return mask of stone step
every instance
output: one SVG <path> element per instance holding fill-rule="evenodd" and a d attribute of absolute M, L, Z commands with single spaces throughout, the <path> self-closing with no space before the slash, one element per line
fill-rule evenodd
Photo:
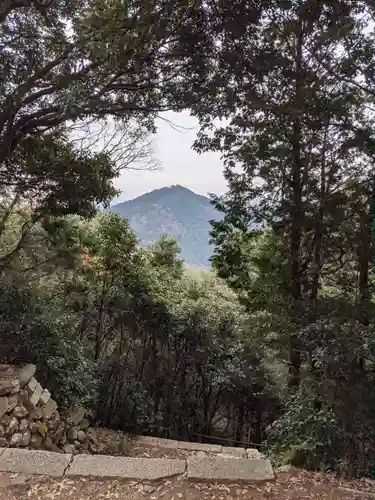
<path fill-rule="evenodd" d="M 239 458 L 238 459 L 214 457 L 190 457 L 187 461 L 187 476 L 189 480 L 213 482 L 215 481 L 224 482 L 243 482 L 250 483 L 274 480 L 274 472 L 270 460 L 262 458 L 251 458 L 247 459 Z"/>
<path fill-rule="evenodd" d="M 73 476 L 86 476 L 108 478 L 117 478 L 133 480 L 159 480 L 187 473 L 188 480 L 208 482 L 241 482 L 252 483 L 274 480 L 274 473 L 270 461 L 266 459 L 223 458 L 217 457 L 190 457 L 187 461 L 178 459 L 135 458 L 98 455 L 70 455 L 38 450 L 18 449 L 0 449 L 0 472 L 8 472 L 32 475 L 41 475 L 54 477 Z"/>
<path fill-rule="evenodd" d="M 220 445 L 202 443 L 188 442 L 178 442 L 178 449 L 180 449 L 190 451 L 202 451 L 208 453 L 213 453 L 211 452 L 220 453 L 222 452 L 222 446 Z"/>
<path fill-rule="evenodd" d="M 176 449 L 188 451 L 194 451 L 208 453 L 214 453 L 221 454 L 227 458 L 233 457 L 242 458 L 265 458 L 257 449 L 240 447 L 226 446 L 215 444 L 181 441 L 174 440 L 149 436 L 144 436 L 140 435 L 134 437 L 135 443 L 142 446 L 163 448 L 168 449 Z"/>
<path fill-rule="evenodd" d="M 100 455 L 78 455 L 73 458 L 73 461 L 66 473 L 67 476 L 87 476 L 111 478 L 120 478 L 132 480 L 151 480 L 149 481 L 159 480 L 175 476 L 184 474 L 186 466 L 185 460 L 170 459 L 117 457 Z"/>
<path fill-rule="evenodd" d="M 16 449 L 7 448 L 9 449 L 0 449 L 0 472 L 8 472 L 34 475 L 44 475 L 52 477 L 62 477 L 72 458 L 72 455 L 56 453 L 40 450 Z"/>

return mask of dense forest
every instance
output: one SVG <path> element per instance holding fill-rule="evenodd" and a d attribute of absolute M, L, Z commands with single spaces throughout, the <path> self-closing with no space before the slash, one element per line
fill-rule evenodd
<path fill-rule="evenodd" d="M 375 460 L 375 394 L 371 222 L 371 208 L 374 162 L 375 33 L 373 0 L 101 0 L 5 1 L 0 5 L 0 362 L 34 362 L 61 407 L 85 404 L 105 427 L 189 440 L 218 436 L 263 447 L 276 460 L 353 476 L 368 475 Z M 212 271 L 199 273 L 185 270 L 175 242 L 164 238 L 152 246 L 142 249 L 124 217 L 103 211 L 117 193 L 112 182 L 128 168 L 152 168 L 149 138 L 155 131 L 155 120 L 163 111 L 189 109 L 201 126 L 194 147 L 199 152 L 221 152 L 228 192 L 211 200 L 223 219 L 212 222 Z"/>

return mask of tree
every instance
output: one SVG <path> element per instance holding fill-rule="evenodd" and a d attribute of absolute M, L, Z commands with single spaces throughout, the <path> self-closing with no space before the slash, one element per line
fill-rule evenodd
<path fill-rule="evenodd" d="M 65 223 L 64 216 L 71 214 L 78 214 L 88 217 L 94 215 L 100 205 L 107 205 L 116 192 L 112 185 L 112 181 L 116 173 L 108 156 L 102 153 L 92 153 L 86 150 L 79 151 L 65 137 L 54 134 L 46 134 L 42 137 L 29 137 L 23 142 L 24 149 L 18 149 L 14 159 L 3 163 L 9 175 L 12 171 L 12 178 L 3 182 L 0 194 L 0 266 L 3 271 L 10 268 L 24 272 L 48 263 L 60 256 L 64 255 L 66 259 L 72 260 L 75 244 L 72 244 L 71 226 Z"/>
<path fill-rule="evenodd" d="M 341 66 L 341 57 L 335 55 L 342 40 L 352 44 L 362 39 L 363 24 L 356 21 L 361 5 L 344 3 L 298 1 L 266 7 L 262 14 L 262 26 L 239 37 L 229 30 L 224 33 L 220 47 L 221 57 L 212 71 L 211 78 L 227 82 L 225 90 L 220 92 L 220 106 L 215 107 L 209 99 L 197 114 L 201 121 L 202 127 L 196 146 L 199 151 L 216 150 L 223 154 L 229 190 L 226 195 L 214 201 L 218 209 L 225 213 L 224 223 L 214 223 L 213 240 L 224 253 L 237 239 L 246 243 L 252 222 L 263 222 L 273 229 L 282 246 L 284 267 L 287 271 L 283 283 L 284 291 L 289 297 L 291 319 L 290 338 L 290 365 L 297 381 L 301 365 L 301 345 L 294 331 L 312 320 L 312 314 L 319 315 L 318 303 L 322 290 L 322 284 L 345 274 L 353 278 L 359 255 L 357 251 L 361 245 L 362 290 L 367 289 L 366 276 L 370 260 L 368 235 L 360 245 L 352 241 L 369 230 L 359 231 L 358 211 L 369 211 L 369 164 L 372 160 L 367 146 L 355 131 L 355 127 L 366 130 L 372 126 L 372 117 L 367 111 L 367 96 L 357 88 L 349 87 L 322 67 L 311 53 L 328 57 L 332 73 Z M 225 272 L 229 276 L 241 278 L 241 263 L 238 257 Z M 369 307 L 368 292 L 360 293 L 355 286 L 355 301 L 361 295 Z M 233 58 L 225 54 L 239 53 L 244 64 L 238 65 Z M 225 117 L 228 123 L 213 127 L 214 120 Z M 335 36 L 326 36 L 334 28 Z M 362 228 L 370 226 L 363 219 Z M 265 100 L 270 104 L 264 109 Z"/>
<path fill-rule="evenodd" d="M 205 34 L 205 17 L 200 3 L 190 0 L 147 2 L 133 1 L 129 7 L 122 1 L 114 0 L 110 2 L 88 1 L 79 7 L 74 1 L 62 0 L 47 10 L 44 17 L 36 11 L 15 11 L 1 24 L 0 47 L 2 81 L 0 85 L 0 100 L 2 111 L 0 119 L 0 157 L 2 162 L 10 161 L 30 136 L 61 128 L 68 122 L 90 118 L 100 119 L 110 116 L 126 120 L 132 117 L 138 117 L 151 127 L 153 119 L 158 112 L 168 109 L 180 109 L 187 104 L 188 89 L 202 81 L 209 39 Z M 3 165 L 2 180 L 9 179 L 8 171 Z"/>
<path fill-rule="evenodd" d="M 140 257 L 136 247 L 137 239 L 126 220 L 115 214 L 97 216 L 89 232 L 86 242 L 86 263 L 83 269 L 83 273 L 78 279 L 80 294 L 73 294 L 78 300 L 74 309 L 81 310 L 82 316 L 79 336 L 81 340 L 90 339 L 94 349 L 94 361 L 98 360 L 103 356 L 115 336 L 117 322 L 127 311 L 127 301 L 134 285 L 140 264 Z M 124 287 L 124 294 L 119 294 L 119 288 Z"/>
<path fill-rule="evenodd" d="M 154 155 L 153 146 L 149 131 L 144 127 L 134 122 L 125 122 L 108 119 L 106 120 L 94 120 L 79 122 L 68 127 L 68 131 L 72 141 L 79 150 L 106 154 L 110 159 L 117 175 L 125 169 L 136 170 L 146 170 L 150 171 L 155 170 L 159 167 L 159 162 Z"/>
<path fill-rule="evenodd" d="M 55 0 L 4 0 L 0 8 L 0 23 L 2 23 L 11 12 L 25 7 L 34 7 L 43 13 L 44 9 L 52 6 Z"/>

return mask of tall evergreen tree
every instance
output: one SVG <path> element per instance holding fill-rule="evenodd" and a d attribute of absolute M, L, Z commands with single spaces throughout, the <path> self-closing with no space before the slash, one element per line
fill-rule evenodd
<path fill-rule="evenodd" d="M 318 317 L 321 309 L 322 287 L 339 281 L 340 291 L 345 290 L 348 302 L 360 304 L 358 316 L 365 323 L 368 317 L 369 221 L 367 215 L 369 211 L 369 176 L 373 162 L 367 143 L 357 131 L 368 131 L 374 122 L 368 108 L 368 94 L 360 87 L 348 84 L 341 76 L 346 59 L 342 54 L 343 46 L 359 44 L 361 53 L 375 48 L 366 43 L 366 22 L 361 15 L 365 6 L 362 2 L 297 1 L 275 2 L 264 9 L 256 31 L 251 25 L 239 35 L 229 29 L 223 34 L 216 63 L 212 70 L 211 79 L 221 79 L 220 104 L 216 106 L 208 100 L 196 113 L 203 125 L 195 147 L 200 151 L 216 150 L 223 154 L 229 192 L 213 201 L 225 215 L 224 221 L 214 223 L 213 239 L 217 246 L 214 264 L 227 275 L 245 276 L 238 263 L 241 259 L 238 241 L 248 241 L 251 222 L 264 222 L 273 228 L 281 243 L 281 258 L 285 267 L 282 280 L 282 291 L 289 297 L 287 310 L 291 323 L 289 327 L 291 383 L 298 381 L 301 362 L 301 345 L 294 332 Z M 226 124 L 213 126 L 214 120 L 224 119 Z M 348 279 L 357 283 L 348 290 Z"/>

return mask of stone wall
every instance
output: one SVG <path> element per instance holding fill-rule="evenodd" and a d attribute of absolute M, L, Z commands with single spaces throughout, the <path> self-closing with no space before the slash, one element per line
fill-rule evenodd
<path fill-rule="evenodd" d="M 64 417 L 60 415 L 58 408 L 49 391 L 41 386 L 35 377 L 36 366 L 31 364 L 20 367 L 1 364 L 0 369 L 0 447 L 24 447 L 70 453 L 95 451 L 95 440 L 91 439 L 88 430 L 90 424 L 84 408 L 79 408 Z"/>

